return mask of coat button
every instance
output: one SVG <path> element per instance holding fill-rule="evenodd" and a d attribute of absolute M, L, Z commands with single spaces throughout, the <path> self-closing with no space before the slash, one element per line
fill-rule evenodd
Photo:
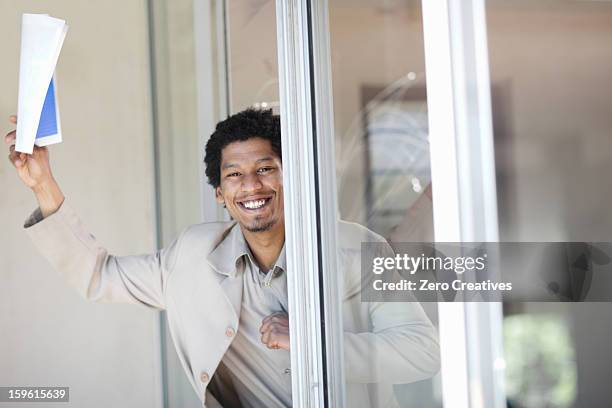
<path fill-rule="evenodd" d="M 235 331 L 232 327 L 228 327 L 225 332 L 226 336 L 231 338 L 232 337 L 235 335 Z"/>
<path fill-rule="evenodd" d="M 207 372 L 202 372 L 200 376 L 200 378 L 201 382 L 206 383 L 208 382 L 210 378 Z"/>

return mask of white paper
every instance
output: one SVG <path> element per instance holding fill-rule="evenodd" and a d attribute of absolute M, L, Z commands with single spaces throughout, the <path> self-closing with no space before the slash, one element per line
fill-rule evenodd
<path fill-rule="evenodd" d="M 35 143 L 39 145 L 44 145 L 61 142 L 61 130 L 59 126 L 59 116 L 56 108 L 57 122 L 57 134 L 48 136 L 37 141 L 36 137 L 45 100 L 68 28 L 64 20 L 51 17 L 45 14 L 23 14 L 19 79 L 18 118 L 16 144 L 15 148 L 17 151 L 31 154 Z M 56 103 L 57 95 L 55 87 L 54 97 Z"/>

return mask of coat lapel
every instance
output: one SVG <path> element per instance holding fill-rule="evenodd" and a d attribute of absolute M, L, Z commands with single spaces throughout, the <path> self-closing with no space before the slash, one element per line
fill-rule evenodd
<path fill-rule="evenodd" d="M 220 284 L 228 300 L 232 306 L 235 313 L 236 321 L 239 321 L 242 301 L 243 281 L 242 276 L 235 276 L 233 277 L 230 276 L 223 278 Z"/>
<path fill-rule="evenodd" d="M 225 235 L 220 242 L 208 256 L 207 260 L 210 266 L 219 274 L 220 285 L 235 314 L 236 321 L 239 321 L 242 301 L 243 281 L 242 273 L 237 273 L 244 271 L 242 256 L 249 254 L 239 226 L 234 223 L 227 231 Z"/>

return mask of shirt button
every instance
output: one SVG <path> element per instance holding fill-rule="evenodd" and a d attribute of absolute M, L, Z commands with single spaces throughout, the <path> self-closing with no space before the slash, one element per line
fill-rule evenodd
<path fill-rule="evenodd" d="M 226 336 L 231 338 L 232 337 L 235 335 L 235 331 L 232 327 L 228 327 L 225 332 Z"/>
<path fill-rule="evenodd" d="M 202 383 L 206 383 L 208 382 L 210 378 L 207 372 L 202 372 L 200 376 L 200 379 Z"/>

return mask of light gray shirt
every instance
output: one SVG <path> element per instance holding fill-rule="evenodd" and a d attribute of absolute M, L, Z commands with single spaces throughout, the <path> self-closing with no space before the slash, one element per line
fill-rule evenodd
<path fill-rule="evenodd" d="M 261 342 L 260 327 L 264 318 L 276 312 L 287 312 L 287 288 L 285 251 L 284 246 L 273 268 L 266 272 L 260 270 L 246 242 L 239 226 L 235 225 L 227 238 L 232 242 L 231 248 L 233 252 L 230 256 L 235 260 L 237 272 L 243 281 L 243 291 L 239 326 L 235 334 L 235 338 L 223 358 L 211 384 L 211 388 L 217 399 L 226 407 L 240 406 L 245 407 L 291 407 L 291 386 L 290 355 L 289 351 L 280 349 L 270 349 Z"/>

